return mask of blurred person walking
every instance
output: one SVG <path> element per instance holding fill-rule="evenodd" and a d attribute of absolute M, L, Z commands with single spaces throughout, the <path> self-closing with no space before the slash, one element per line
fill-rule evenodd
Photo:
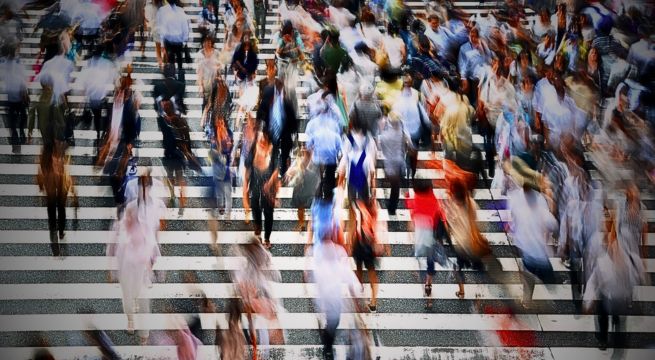
<path fill-rule="evenodd" d="M 183 79 L 183 66 L 184 60 L 185 44 L 189 39 L 190 26 L 188 18 L 182 7 L 180 0 L 167 0 L 168 4 L 158 9 L 156 16 L 156 21 L 158 28 L 158 32 L 164 45 L 167 63 L 173 64 L 177 63 L 178 79 Z"/>
<path fill-rule="evenodd" d="M 66 207 L 69 193 L 73 198 L 73 204 L 77 209 L 78 205 L 78 201 L 74 186 L 73 180 L 67 168 L 68 166 L 63 154 L 55 151 L 49 151 L 44 149 L 40 157 L 40 164 L 36 180 L 40 191 L 44 193 L 48 216 L 48 226 L 50 234 L 51 249 L 54 257 L 63 257 L 66 253 L 65 249 L 60 242 L 65 238 L 66 220 Z"/>
<path fill-rule="evenodd" d="M 0 71 L 3 75 L 3 92 L 7 94 L 7 124 L 11 132 L 11 144 L 14 148 L 18 150 L 18 146 L 26 143 L 25 129 L 27 125 L 27 110 L 30 103 L 27 80 L 28 80 L 24 65 L 16 55 L 16 50 L 12 49 L 8 53 L 6 57 L 0 59 Z"/>
<path fill-rule="evenodd" d="M 279 186 L 279 170 L 277 164 L 278 160 L 274 153 L 274 147 L 269 137 L 268 133 L 260 131 L 249 153 L 245 163 L 245 173 L 243 190 L 244 192 L 244 207 L 248 210 L 252 208 L 255 235 L 261 240 L 262 222 L 262 212 L 264 219 L 263 227 L 264 231 L 264 248 L 271 249 L 270 238 L 273 226 L 273 213 L 276 201 L 276 197 Z"/>
<path fill-rule="evenodd" d="M 232 273 L 232 278 L 237 294 L 241 298 L 248 323 L 248 335 L 253 348 L 254 357 L 258 357 L 258 346 L 265 346 L 263 359 L 267 357 L 271 336 L 269 325 L 278 322 L 277 317 L 278 309 L 282 307 L 273 296 L 272 283 L 281 281 L 280 273 L 272 267 L 272 258 L 270 254 L 256 237 L 251 237 L 248 243 L 239 247 L 237 251 L 240 256 L 244 257 L 245 261 L 242 268 Z"/>
<path fill-rule="evenodd" d="M 118 264 L 118 268 L 114 275 L 110 273 L 110 279 L 116 276 L 120 284 L 122 292 L 123 309 L 128 319 L 128 332 L 133 333 L 135 328 L 134 313 L 150 313 L 150 303 L 143 293 L 146 287 L 151 287 L 154 276 L 153 267 L 157 259 L 161 254 L 158 242 L 158 233 L 163 227 L 163 220 L 166 215 L 166 207 L 163 201 L 155 196 L 152 192 L 152 178 L 146 174 L 139 178 L 139 191 L 138 198 L 125 205 L 124 215 L 114 224 L 115 234 L 115 242 L 110 243 L 107 249 L 107 256 L 115 257 Z M 141 343 L 144 344 L 148 339 L 149 334 L 147 330 L 140 332 Z"/>

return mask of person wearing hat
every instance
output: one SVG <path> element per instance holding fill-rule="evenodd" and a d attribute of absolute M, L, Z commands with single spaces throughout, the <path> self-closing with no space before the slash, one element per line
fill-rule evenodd
<path fill-rule="evenodd" d="M 398 204 L 401 184 L 404 178 L 405 168 L 405 158 L 408 150 L 414 149 L 409 135 L 405 129 L 397 112 L 391 112 L 388 116 L 388 121 L 377 140 L 381 151 L 384 156 L 384 168 L 385 174 L 390 183 L 390 196 L 387 205 L 389 215 L 395 215 Z"/>

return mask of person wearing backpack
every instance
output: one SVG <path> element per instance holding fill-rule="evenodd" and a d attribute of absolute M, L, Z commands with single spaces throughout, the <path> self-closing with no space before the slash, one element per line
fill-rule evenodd
<path fill-rule="evenodd" d="M 352 129 L 344 138 L 342 148 L 342 157 L 340 161 L 338 170 L 339 178 L 339 184 L 344 187 L 347 181 L 347 189 L 348 197 L 351 203 L 357 200 L 361 200 L 368 203 L 375 192 L 375 171 L 377 147 L 373 138 L 370 133 L 365 133 Z"/>

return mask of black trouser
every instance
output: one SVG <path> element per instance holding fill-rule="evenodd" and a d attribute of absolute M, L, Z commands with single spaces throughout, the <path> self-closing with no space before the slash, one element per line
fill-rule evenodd
<path fill-rule="evenodd" d="M 42 64 L 43 64 L 54 57 L 59 53 L 59 49 L 60 47 L 59 42 L 53 44 L 49 44 L 44 47 L 44 54 Z"/>
<path fill-rule="evenodd" d="M 573 303 L 576 313 L 581 314 L 583 309 L 582 307 L 583 291 L 583 287 L 584 281 L 582 269 L 582 261 L 580 257 L 575 256 L 570 258 L 570 269 L 569 274 L 571 286 Z"/>
<path fill-rule="evenodd" d="M 340 305 L 338 307 L 326 313 L 326 325 L 323 333 L 322 340 L 324 347 L 324 353 L 332 352 L 333 347 L 336 336 L 337 329 L 340 321 L 340 314 L 341 316 Z"/>
<path fill-rule="evenodd" d="M 269 241 L 272 232 L 273 222 L 273 206 L 260 189 L 256 192 L 254 188 L 250 196 L 251 205 L 256 236 L 261 233 L 262 225 L 262 211 L 264 216 L 264 239 Z"/>
<path fill-rule="evenodd" d="M 27 110 L 25 104 L 22 102 L 8 102 L 8 118 L 9 126 L 11 130 L 11 144 L 14 145 L 24 144 L 26 139 L 25 133 L 25 129 L 27 120 Z"/>
<path fill-rule="evenodd" d="M 60 256 L 60 247 L 57 239 L 56 233 L 63 237 L 66 223 L 66 204 L 67 194 L 64 189 L 56 189 L 53 193 L 47 194 L 46 201 L 47 205 L 48 223 L 51 240 L 51 247 L 53 256 Z"/>
<path fill-rule="evenodd" d="M 266 19 L 267 10 L 263 4 L 255 4 L 255 18 L 256 26 L 255 33 L 256 31 L 256 36 L 260 41 L 264 39 L 265 35 Z"/>
<path fill-rule="evenodd" d="M 397 169 L 397 174 L 395 175 L 387 176 L 390 183 L 390 195 L 387 207 L 389 214 L 394 214 L 398 207 L 401 184 L 403 183 L 404 176 L 403 178 L 402 174 L 402 169 Z"/>
<path fill-rule="evenodd" d="M 178 70 L 178 74 L 183 74 L 184 50 L 184 43 L 173 43 L 168 41 L 164 41 L 164 44 L 167 58 L 167 62 L 173 64 L 177 63 Z"/>
<path fill-rule="evenodd" d="M 615 342 L 612 347 L 619 348 L 623 347 L 624 339 L 622 332 L 620 330 L 620 316 L 606 307 L 602 294 L 597 304 L 597 314 L 599 330 L 598 334 L 597 334 L 599 342 L 603 345 L 607 345 L 608 341 L 609 323 L 609 318 L 611 315 L 613 328 L 615 334 Z"/>
<path fill-rule="evenodd" d="M 104 107 L 105 109 L 106 103 L 104 99 L 99 101 L 89 101 L 89 107 L 93 115 L 93 121 L 95 129 L 97 133 L 97 139 L 104 137 L 108 128 L 102 118 L 102 111 Z"/>
<path fill-rule="evenodd" d="M 293 147 L 293 141 L 290 139 L 286 140 L 282 139 L 280 143 L 279 150 L 279 170 L 281 177 L 284 177 L 288 168 L 288 164 L 290 157 L 290 153 Z"/>
<path fill-rule="evenodd" d="M 336 164 L 323 164 L 319 166 L 320 184 L 317 190 L 316 196 L 320 198 L 327 199 L 332 199 L 334 189 L 336 188 L 336 178 L 335 178 L 337 166 Z"/>
<path fill-rule="evenodd" d="M 493 178 L 495 174 L 495 157 L 496 153 L 495 142 L 495 128 L 489 123 L 480 126 L 479 131 L 480 135 L 483 137 L 485 154 L 488 170 L 489 177 Z"/>

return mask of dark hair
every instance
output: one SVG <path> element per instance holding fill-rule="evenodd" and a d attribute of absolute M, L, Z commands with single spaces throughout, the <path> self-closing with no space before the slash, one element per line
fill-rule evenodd
<path fill-rule="evenodd" d="M 415 179 L 414 182 L 414 189 L 415 193 L 427 193 L 432 191 L 433 187 L 432 181 L 427 179 Z"/>
<path fill-rule="evenodd" d="M 420 48 L 429 50 L 431 44 L 429 39 L 426 35 L 422 34 L 419 34 L 418 37 L 418 41 Z"/>
<path fill-rule="evenodd" d="M 293 33 L 293 26 L 290 20 L 285 20 L 282 26 L 281 30 L 281 34 L 282 36 L 287 35 L 292 35 Z"/>
<path fill-rule="evenodd" d="M 387 31 L 390 36 L 395 36 L 399 34 L 400 30 L 400 29 L 397 23 L 393 22 L 390 22 L 387 27 Z"/>

